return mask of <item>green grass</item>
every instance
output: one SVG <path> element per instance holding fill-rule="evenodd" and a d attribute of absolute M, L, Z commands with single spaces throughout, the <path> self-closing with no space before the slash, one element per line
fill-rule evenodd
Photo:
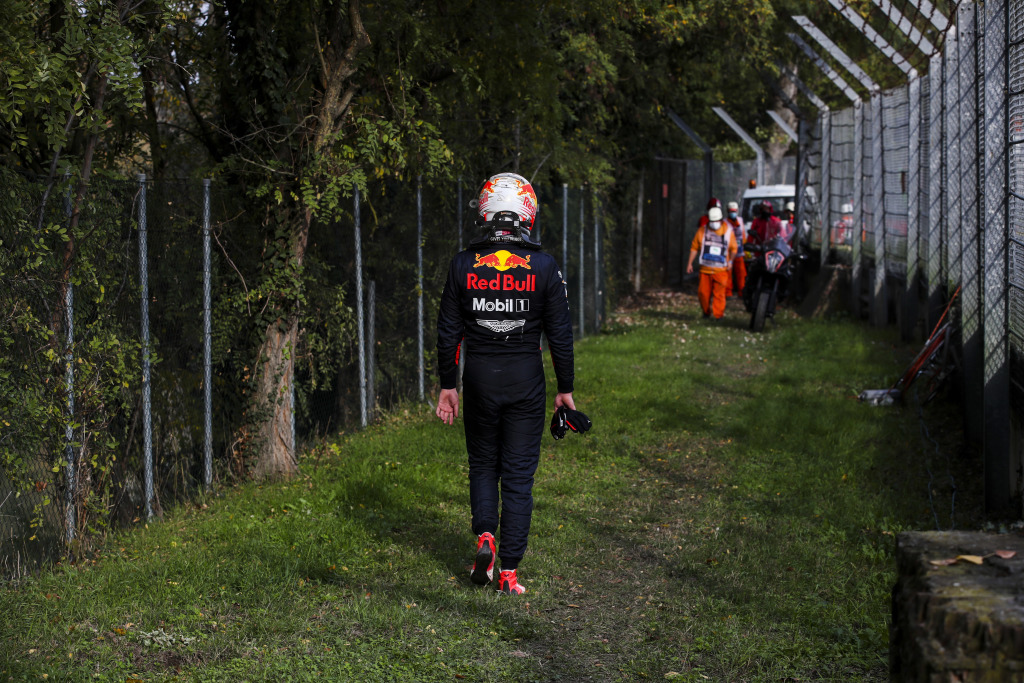
<path fill-rule="evenodd" d="M 952 513 L 949 477 L 957 481 L 956 522 L 961 528 L 977 521 L 976 476 L 961 461 L 959 420 L 947 405 L 913 406 L 871 408 L 854 399 L 861 389 L 888 387 L 915 351 L 896 342 L 891 330 L 873 330 L 847 320 L 805 321 L 785 312 L 766 334 L 753 336 L 733 302 L 724 322 L 701 322 L 694 300 L 686 297 L 618 316 L 605 333 L 578 344 L 576 404 L 594 419 L 593 433 L 544 443 L 535 491 L 536 506 L 529 552 L 519 571 L 529 593 L 513 599 L 471 585 L 466 568 L 473 552 L 462 428 L 441 425 L 426 406 L 408 406 L 365 432 L 343 435 L 305 455 L 302 476 L 290 482 L 245 486 L 168 513 L 163 520 L 109 538 L 95 558 L 29 578 L 0 591 L 0 680 L 386 681 L 887 680 L 887 629 L 895 531 L 949 524 Z"/>

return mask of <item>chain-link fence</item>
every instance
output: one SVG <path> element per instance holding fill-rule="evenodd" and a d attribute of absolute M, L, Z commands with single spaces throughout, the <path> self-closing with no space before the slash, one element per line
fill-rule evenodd
<path fill-rule="evenodd" d="M 246 478 L 254 456 L 252 399 L 263 343 L 287 254 L 276 253 L 282 246 L 250 210 L 240 190 L 205 181 L 148 181 L 142 177 L 133 181 L 94 180 L 77 203 L 82 209 L 71 231 L 71 182 L 53 188 L 41 225 L 51 226 L 37 242 L 27 218 L 40 206 L 42 190 L 23 182 L 6 212 L 25 217 L 20 224 L 0 226 L 0 306 L 5 312 L 0 345 L 0 574 L 15 575 L 79 550 L 82 542 L 109 527 L 147 520 L 168 504 L 192 497 L 212 486 Z M 435 383 L 436 312 L 450 257 L 475 236 L 474 186 L 413 181 L 373 184 L 340 220 L 311 227 L 299 276 L 302 301 L 298 308 L 299 342 L 291 356 L 290 406 L 297 450 L 345 427 L 357 427 L 400 401 L 424 399 Z M 576 336 L 598 332 L 604 319 L 606 228 L 601 199 L 587 188 L 537 188 L 541 207 L 536 224 L 546 249 L 564 264 Z M 20 260 L 19 250 L 39 255 L 37 266 Z"/>
<path fill-rule="evenodd" d="M 967 437 L 985 453 L 986 503 L 995 510 L 1020 503 L 1024 485 L 1018 424 L 1024 416 L 1024 239 L 1021 210 L 1024 192 L 1024 37 L 1024 2 L 1020 0 L 958 4 L 938 50 L 909 74 L 906 84 L 873 94 L 864 102 L 838 111 L 818 111 L 805 147 L 810 168 L 808 183 L 819 193 L 828 212 L 813 228 L 817 233 L 810 243 L 823 249 L 822 259 L 852 267 L 853 306 L 856 313 L 868 312 L 876 324 L 898 323 L 906 339 L 927 337 L 958 289 L 957 315 Z M 848 239 L 837 239 L 835 226 L 845 218 L 852 225 Z"/>

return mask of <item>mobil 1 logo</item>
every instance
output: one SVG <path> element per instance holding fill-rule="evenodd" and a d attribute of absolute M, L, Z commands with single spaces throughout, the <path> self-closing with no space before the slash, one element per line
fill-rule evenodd
<path fill-rule="evenodd" d="M 515 299 L 511 298 L 495 300 L 489 300 L 483 297 L 473 298 L 472 305 L 472 311 L 500 312 L 504 312 L 508 313 L 529 311 L 529 299 Z"/>

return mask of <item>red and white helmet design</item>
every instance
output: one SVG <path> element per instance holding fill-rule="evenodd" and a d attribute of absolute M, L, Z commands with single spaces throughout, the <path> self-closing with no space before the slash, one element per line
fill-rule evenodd
<path fill-rule="evenodd" d="M 480 191 L 478 199 L 478 214 L 485 221 L 489 221 L 497 212 L 508 211 L 513 212 L 532 226 L 538 209 L 538 203 L 536 194 L 530 183 L 523 177 L 514 173 L 507 172 L 494 175 L 486 181 Z"/>

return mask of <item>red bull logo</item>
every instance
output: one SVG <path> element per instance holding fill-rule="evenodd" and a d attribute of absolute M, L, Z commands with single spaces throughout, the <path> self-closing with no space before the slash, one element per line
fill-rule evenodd
<path fill-rule="evenodd" d="M 526 291 L 531 292 L 536 291 L 536 275 L 527 275 L 525 280 L 516 279 L 513 274 L 509 273 L 503 275 L 498 275 L 490 280 L 480 277 L 474 273 L 467 273 L 466 289 L 473 290 L 516 291 Z"/>
<path fill-rule="evenodd" d="M 524 258 L 505 250 L 500 250 L 490 254 L 485 255 L 475 254 L 476 260 L 474 268 L 483 266 L 495 268 L 496 270 L 503 271 L 518 267 L 522 267 L 526 269 L 531 269 L 529 262 L 531 257 L 527 256 Z"/>

